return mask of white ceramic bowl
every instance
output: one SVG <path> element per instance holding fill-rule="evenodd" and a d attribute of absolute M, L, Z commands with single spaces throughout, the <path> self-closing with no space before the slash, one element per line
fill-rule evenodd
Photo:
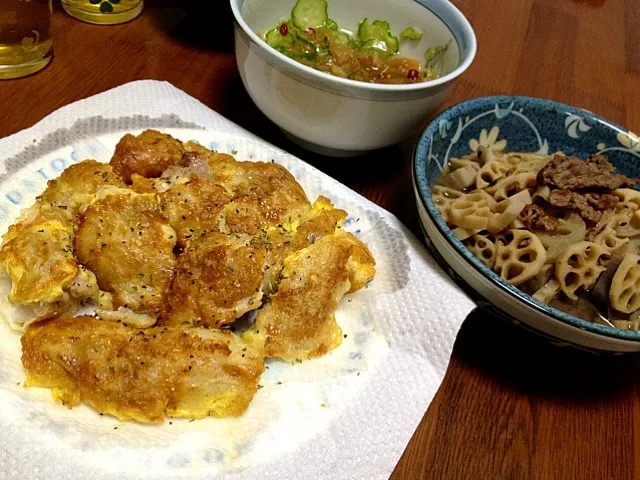
<path fill-rule="evenodd" d="M 308 149 L 331 155 L 348 156 L 391 145 L 410 135 L 427 122 L 429 114 L 439 105 L 457 77 L 469 67 L 476 53 L 476 40 L 472 27 L 458 9 L 447 0 L 328 0 L 328 14 L 343 30 L 356 31 L 362 18 L 387 20 L 396 36 L 407 27 L 417 26 L 425 33 L 419 42 L 400 41 L 400 55 L 421 59 L 429 46 L 451 42 L 443 61 L 444 75 L 437 80 L 409 85 L 392 85 L 374 84 L 345 79 L 314 70 L 291 59 L 272 48 L 260 38 L 261 34 L 274 27 L 284 18 L 289 18 L 296 0 L 230 0 L 235 19 L 235 42 L 238 67 L 247 92 L 263 113 L 300 144 Z"/>

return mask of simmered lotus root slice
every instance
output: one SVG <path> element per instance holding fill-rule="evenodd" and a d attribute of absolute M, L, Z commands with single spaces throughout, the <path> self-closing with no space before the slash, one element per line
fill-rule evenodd
<path fill-rule="evenodd" d="M 623 259 L 615 273 L 612 281 L 609 293 L 609 299 L 613 308 L 624 313 L 630 313 L 640 309 L 640 256 L 633 254 L 627 254 Z"/>
<path fill-rule="evenodd" d="M 569 213 L 563 218 L 559 219 L 559 227 L 553 232 L 548 232 L 536 231 L 535 233 L 547 251 L 547 262 L 554 262 L 567 247 L 584 239 L 586 230 L 586 226 L 584 221 L 577 213 Z"/>
<path fill-rule="evenodd" d="M 516 287 L 536 275 L 544 265 L 546 260 L 546 253 L 542 244 L 535 234 L 526 230 L 512 230 L 499 239 L 497 244 L 496 259 L 494 266 L 494 270 L 498 273 L 506 280 Z"/>
<path fill-rule="evenodd" d="M 462 241 L 467 239 L 480 232 L 482 230 L 480 229 L 466 229 L 461 227 L 457 227 L 451 230 L 453 234 L 458 240 Z"/>
<path fill-rule="evenodd" d="M 625 207 L 616 212 L 612 217 L 607 224 L 607 227 L 614 229 L 618 237 L 626 238 L 640 235 L 640 221 L 636 216 L 636 212 L 634 209 Z"/>
<path fill-rule="evenodd" d="M 479 234 L 476 234 L 464 241 L 464 245 L 489 268 L 493 268 L 496 256 L 496 245 L 492 239 L 487 236 Z"/>
<path fill-rule="evenodd" d="M 545 159 L 548 159 L 548 155 L 543 155 L 534 153 L 518 152 L 508 153 L 502 156 L 500 159 L 503 163 L 507 164 L 512 167 L 526 166 L 530 165 L 534 163 L 540 162 Z"/>
<path fill-rule="evenodd" d="M 449 166 L 452 171 L 468 166 L 473 166 L 478 170 L 483 162 L 482 162 L 481 156 L 474 153 L 458 158 L 451 158 L 449 161 Z"/>
<path fill-rule="evenodd" d="M 543 303 L 548 304 L 554 299 L 561 290 L 561 286 L 555 279 L 551 279 L 543 286 L 539 289 L 533 294 L 533 298 Z"/>
<path fill-rule="evenodd" d="M 607 269 L 602 264 L 611 257 L 607 248 L 592 242 L 582 241 L 568 247 L 557 260 L 555 266 L 555 273 L 562 290 L 570 299 L 577 300 L 576 291 L 582 288 L 586 289 L 595 283 L 600 273 Z"/>
<path fill-rule="evenodd" d="M 526 189 L 498 203 L 493 209 L 493 215 L 490 216 L 487 228 L 491 233 L 497 233 L 505 229 L 513 222 L 518 219 L 519 215 L 524 209 L 526 205 L 530 204 L 532 200 L 528 190 Z"/>
<path fill-rule="evenodd" d="M 478 150 L 476 151 L 478 162 L 483 166 L 488 163 L 495 161 L 499 161 L 503 156 L 503 152 L 498 152 L 490 148 L 482 146 L 478 146 Z"/>
<path fill-rule="evenodd" d="M 605 247 L 612 253 L 617 253 L 626 246 L 629 242 L 629 238 L 623 238 L 619 237 L 614 229 L 610 227 L 605 227 L 601 232 L 596 235 L 593 240 L 595 244 L 596 243 Z"/>
<path fill-rule="evenodd" d="M 634 189 L 628 188 L 620 188 L 622 189 L 617 189 L 612 192 L 615 195 L 620 199 L 621 203 L 628 204 L 633 204 L 636 209 L 640 208 L 640 192 Z"/>
<path fill-rule="evenodd" d="M 620 212 L 624 210 L 632 212 L 637 212 L 639 209 L 638 205 L 635 202 L 631 201 L 618 201 L 618 203 L 614 206 L 616 212 Z"/>
<path fill-rule="evenodd" d="M 479 170 L 479 165 L 475 163 L 469 163 L 469 164 L 453 171 L 445 175 L 444 179 L 446 184 L 450 187 L 459 190 L 463 190 L 471 186 L 475 183 L 477 173 Z"/>
<path fill-rule="evenodd" d="M 537 175 L 540 170 L 549 163 L 551 157 L 544 155 L 546 156 L 531 156 L 523 159 L 516 167 L 512 173 L 516 175 L 524 173 L 533 173 Z"/>
<path fill-rule="evenodd" d="M 521 219 L 517 218 L 512 222 L 510 223 L 507 229 L 509 230 L 518 229 L 525 229 L 525 227 L 524 223 Z"/>
<path fill-rule="evenodd" d="M 484 164 L 477 173 L 475 182 L 476 188 L 483 189 L 495 183 L 506 175 L 510 168 L 509 166 L 497 160 L 493 160 Z"/>
<path fill-rule="evenodd" d="M 538 200 L 539 199 L 546 201 L 544 202 L 548 202 L 548 201 L 551 191 L 550 187 L 545 185 L 545 186 L 538 187 L 531 197 L 534 202 Z"/>
<path fill-rule="evenodd" d="M 530 279 L 523 285 L 523 289 L 529 292 L 535 292 L 539 290 L 551 280 L 554 276 L 554 265 L 546 263 L 535 276 Z"/>
<path fill-rule="evenodd" d="M 516 175 L 512 175 L 500 181 L 495 185 L 486 189 L 488 193 L 493 195 L 494 199 L 499 202 L 508 198 L 526 189 L 537 187 L 537 174 L 532 172 L 527 173 L 521 173 Z"/>
<path fill-rule="evenodd" d="M 487 229 L 489 218 L 492 214 L 492 210 L 495 206 L 495 201 L 485 192 L 480 190 L 464 195 L 453 202 L 450 207 L 449 216 L 449 221 L 457 226 L 467 229 L 476 229 L 480 230 Z"/>
<path fill-rule="evenodd" d="M 434 185 L 432 188 L 432 201 L 445 222 L 448 222 L 449 211 L 450 207 L 454 200 L 464 195 L 464 193 L 442 185 Z"/>

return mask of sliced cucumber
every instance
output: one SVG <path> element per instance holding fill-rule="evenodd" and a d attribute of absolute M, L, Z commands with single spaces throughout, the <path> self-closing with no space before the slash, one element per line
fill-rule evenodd
<path fill-rule="evenodd" d="M 418 41 L 422 39 L 423 34 L 421 30 L 417 27 L 408 27 L 400 34 L 400 38 L 406 40 L 411 40 Z"/>
<path fill-rule="evenodd" d="M 272 47 L 282 52 L 287 49 L 292 47 L 293 43 L 293 36 L 289 33 L 285 36 L 281 35 L 280 28 L 279 26 L 266 32 L 265 37 L 265 41 Z"/>
<path fill-rule="evenodd" d="M 328 21 L 327 4 L 326 0 L 298 0 L 294 6 L 292 12 L 292 19 L 296 27 L 304 30 L 308 28 L 316 28 L 322 26 Z"/>
<path fill-rule="evenodd" d="M 315 50 L 316 48 L 316 44 L 307 38 L 296 29 L 294 32 L 295 40 L 299 42 L 304 46 L 305 45 L 309 48 Z"/>
<path fill-rule="evenodd" d="M 439 73 L 442 69 L 443 64 L 444 56 L 451 42 L 450 40 L 447 44 L 443 45 L 439 45 L 428 48 L 425 53 L 425 69 L 429 70 L 435 73 Z"/>
<path fill-rule="evenodd" d="M 340 30 L 339 29 L 337 23 L 333 20 L 329 18 L 326 22 L 326 26 L 330 29 L 336 31 Z"/>
<path fill-rule="evenodd" d="M 350 45 L 350 44 L 352 40 L 350 36 L 344 32 L 340 31 L 336 31 L 334 35 L 334 40 L 338 43 L 346 45 Z"/>
<path fill-rule="evenodd" d="M 389 23 L 385 21 L 377 20 L 371 22 L 366 18 L 359 24 L 358 35 L 364 48 L 374 49 L 379 50 L 388 54 L 394 54 L 398 52 L 398 38 L 391 34 Z"/>

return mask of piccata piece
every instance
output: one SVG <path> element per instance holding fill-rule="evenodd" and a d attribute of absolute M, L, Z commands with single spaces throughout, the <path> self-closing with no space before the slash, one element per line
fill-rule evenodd
<path fill-rule="evenodd" d="M 69 167 L 56 179 L 48 181 L 47 189 L 38 197 L 39 202 L 67 210 L 73 214 L 83 210 L 93 199 L 97 191 L 107 186 L 125 187 L 124 183 L 113 171 L 112 166 L 92 160 L 86 160 Z"/>
<path fill-rule="evenodd" d="M 241 415 L 247 408 L 257 390 L 258 380 L 265 368 L 262 356 L 238 336 L 230 332 L 174 327 L 160 327 L 137 329 L 87 316 L 73 318 L 48 320 L 31 325 L 22 337 L 23 356 L 22 361 L 27 373 L 26 386 L 53 388 L 53 397 L 59 402 L 71 407 L 84 402 L 103 413 L 111 414 L 122 420 L 135 420 L 147 423 L 163 422 L 166 415 L 173 417 L 201 418 L 209 415 L 219 417 Z"/>
<path fill-rule="evenodd" d="M 111 294 L 113 310 L 119 310 L 124 314 L 129 310 L 155 318 L 160 312 L 172 279 L 176 261 L 173 249 L 176 243 L 176 234 L 160 211 L 159 201 L 154 194 L 137 194 L 123 188 L 102 192 L 80 218 L 75 240 L 75 250 L 78 260 L 95 273 L 100 289 Z"/>
<path fill-rule="evenodd" d="M 336 322 L 334 313 L 343 295 L 363 287 L 374 276 L 374 260 L 366 246 L 350 233 L 340 230 L 334 234 L 326 236 L 307 247 L 294 253 L 285 259 L 280 283 L 277 291 L 260 311 L 251 329 L 244 334 L 247 341 L 262 349 L 266 357 L 278 357 L 288 361 L 298 361 L 323 355 L 340 344 L 342 340 L 342 331 Z"/>
<path fill-rule="evenodd" d="M 247 235 L 234 234 L 208 233 L 189 245 L 179 257 L 173 281 L 165 303 L 165 310 L 162 316 L 162 324 L 173 325 L 189 324 L 199 326 L 219 327 L 233 322 L 247 312 L 259 308 L 262 300 L 266 253 L 264 246 Z"/>
<path fill-rule="evenodd" d="M 122 178 L 126 184 L 130 184 L 132 174 L 138 174 L 146 178 L 159 177 L 167 168 L 186 164 L 188 160 L 185 156 L 186 150 L 181 142 L 168 135 L 152 130 L 146 130 L 136 137 L 130 134 L 123 136 L 116 146 L 115 152 L 110 162 L 114 172 Z"/>

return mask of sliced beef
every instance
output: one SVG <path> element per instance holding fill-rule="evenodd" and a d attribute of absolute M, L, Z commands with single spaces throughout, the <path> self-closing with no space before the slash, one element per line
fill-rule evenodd
<path fill-rule="evenodd" d="M 601 211 L 615 208 L 620 199 L 616 195 L 608 193 L 602 193 L 586 192 L 582 194 L 590 205 L 597 210 Z"/>
<path fill-rule="evenodd" d="M 620 188 L 632 188 L 640 183 L 640 179 L 631 179 L 622 175 L 612 173 L 614 168 L 605 155 L 593 155 L 584 161 L 578 158 L 556 153 L 553 158 L 538 174 L 538 184 L 570 190 L 599 189 L 614 190 Z"/>
<path fill-rule="evenodd" d="M 588 192 L 586 193 L 580 193 L 564 189 L 557 189 L 552 191 L 549 197 L 549 203 L 554 207 L 567 209 L 576 212 L 587 222 L 593 224 L 597 224 L 601 218 L 603 211 L 613 208 L 618 201 L 614 194 Z"/>
<path fill-rule="evenodd" d="M 558 219 L 551 215 L 547 214 L 541 206 L 533 204 L 529 204 L 524 208 L 519 217 L 519 218 L 523 223 L 525 228 L 531 230 L 540 230 L 548 232 L 552 232 L 556 230 L 559 224 Z"/>

